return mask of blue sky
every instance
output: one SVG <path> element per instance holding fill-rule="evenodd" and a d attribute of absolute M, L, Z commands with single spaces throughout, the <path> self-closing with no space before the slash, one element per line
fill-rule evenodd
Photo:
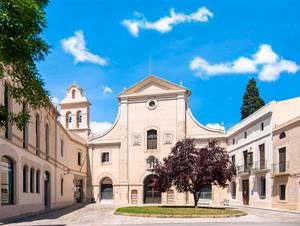
<path fill-rule="evenodd" d="M 51 0 L 47 9 L 48 26 L 44 33 L 44 37 L 51 46 L 51 52 L 44 62 L 39 63 L 38 67 L 52 95 L 60 100 L 64 97 L 67 87 L 74 81 L 84 89 L 86 95 L 91 102 L 91 121 L 100 122 L 97 127 L 106 127 L 115 120 L 118 105 L 116 96 L 125 87 L 129 87 L 149 75 L 149 57 L 152 57 L 152 74 L 179 84 L 181 79 L 184 86 L 192 90 L 190 105 L 194 115 L 202 124 L 223 122 L 227 129 L 240 120 L 240 108 L 244 91 L 249 78 L 256 77 L 262 98 L 267 102 L 300 96 L 300 29 L 300 1 L 296 0 L 211 0 L 207 1 L 191 0 L 150 0 L 109 0 Z M 171 16 L 170 9 L 174 9 Z"/>

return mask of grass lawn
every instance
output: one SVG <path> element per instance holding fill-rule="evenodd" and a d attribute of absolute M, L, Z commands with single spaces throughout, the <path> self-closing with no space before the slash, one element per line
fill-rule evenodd
<path fill-rule="evenodd" d="M 243 212 L 238 210 L 227 208 L 211 208 L 207 207 L 207 208 L 203 207 L 201 208 L 187 207 L 165 206 L 145 206 L 143 207 L 126 207 L 118 208 L 116 211 L 117 215 L 118 213 L 122 214 L 123 213 L 140 215 L 160 215 L 181 216 L 214 216 L 219 216 L 226 215 L 226 216 L 230 215 L 243 214 Z"/>

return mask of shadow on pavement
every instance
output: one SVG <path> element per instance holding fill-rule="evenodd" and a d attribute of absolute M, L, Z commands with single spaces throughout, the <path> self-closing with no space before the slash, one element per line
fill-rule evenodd
<path fill-rule="evenodd" d="M 34 213 L 27 215 L 28 214 L 21 216 L 0 221 L 0 225 L 16 223 L 22 223 L 29 222 L 28 226 L 30 226 L 30 222 L 34 221 L 43 220 L 47 220 L 56 219 L 60 217 L 80 209 L 86 206 L 88 204 L 74 204 L 74 205 L 62 208 L 56 209 L 51 209 L 36 213 Z M 63 226 L 66 224 L 50 224 L 53 226 Z M 49 224 L 38 224 L 41 225 L 46 226 Z"/>

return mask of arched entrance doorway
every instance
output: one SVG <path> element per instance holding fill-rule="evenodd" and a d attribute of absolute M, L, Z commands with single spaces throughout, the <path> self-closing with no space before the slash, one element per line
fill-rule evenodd
<path fill-rule="evenodd" d="M 144 203 L 147 204 L 160 204 L 161 202 L 161 192 L 156 189 L 155 190 L 154 183 L 156 176 L 152 174 L 147 176 L 144 181 Z"/>
<path fill-rule="evenodd" d="M 106 177 L 101 181 L 100 188 L 101 192 L 101 196 L 100 197 L 101 201 L 104 200 L 113 200 L 113 184 L 111 179 L 107 177 Z"/>
<path fill-rule="evenodd" d="M 50 188 L 50 173 L 47 171 L 45 171 L 44 176 L 44 206 L 47 208 L 51 207 L 50 206 L 50 191 L 51 193 Z"/>

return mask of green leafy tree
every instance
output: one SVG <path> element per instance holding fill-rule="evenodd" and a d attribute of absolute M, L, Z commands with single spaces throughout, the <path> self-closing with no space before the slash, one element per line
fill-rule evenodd
<path fill-rule="evenodd" d="M 42 37 L 42 30 L 46 27 L 45 8 L 48 4 L 48 0 L 0 0 L 0 80 L 2 80 L 3 85 L 7 84 L 9 91 L 9 95 L 19 104 L 25 103 L 31 108 L 35 109 L 46 106 L 49 102 L 48 93 L 44 87 L 44 83 L 37 69 L 36 62 L 44 60 L 49 51 L 49 47 Z M 11 112 L 3 106 L 0 106 L 0 127 L 2 127 L 9 121 L 13 124 L 15 123 L 20 130 L 27 124 L 30 118 L 28 110 L 19 112 Z"/>
<path fill-rule="evenodd" d="M 241 119 L 243 119 L 247 117 L 265 105 L 265 104 L 264 100 L 260 97 L 258 88 L 257 88 L 256 84 L 256 80 L 253 78 L 251 79 L 250 79 L 247 85 L 245 93 L 244 92 L 243 103 L 241 109 Z"/>

